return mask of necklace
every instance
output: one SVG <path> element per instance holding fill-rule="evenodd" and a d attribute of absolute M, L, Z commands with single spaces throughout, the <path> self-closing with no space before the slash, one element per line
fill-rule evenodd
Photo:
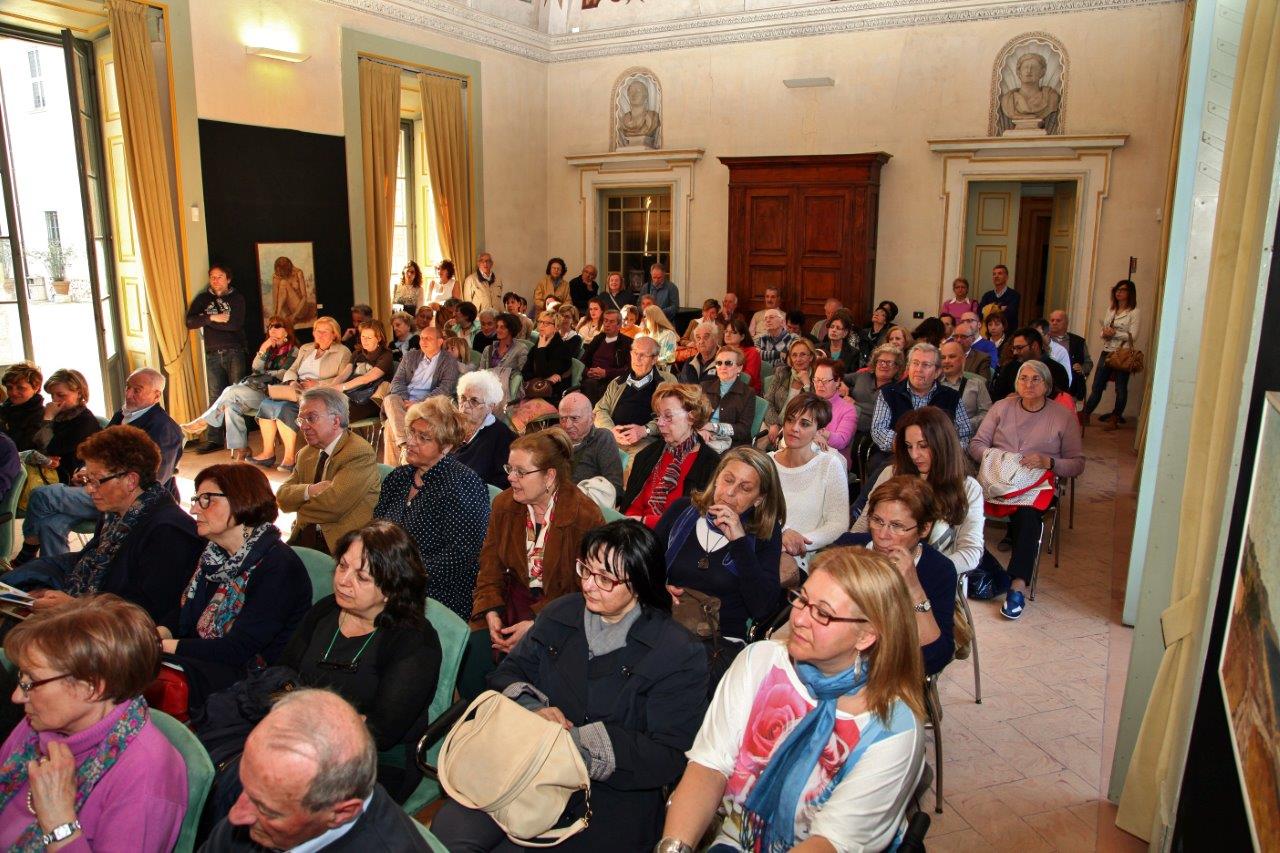
<path fill-rule="evenodd" d="M 1037 409 L 1028 409 L 1025 404 L 1025 400 L 1019 398 L 1019 404 L 1022 409 L 1029 413 L 1037 413 L 1043 410 L 1047 403 L 1047 399 L 1042 399 L 1041 404 Z"/>
<path fill-rule="evenodd" d="M 378 631 L 377 627 L 370 633 L 352 660 L 346 663 L 330 662 L 329 656 L 340 632 L 341 614 L 340 614 L 337 626 L 325 653 L 317 665 L 325 668 L 338 669 L 354 672 L 358 669 L 358 661 Z"/>

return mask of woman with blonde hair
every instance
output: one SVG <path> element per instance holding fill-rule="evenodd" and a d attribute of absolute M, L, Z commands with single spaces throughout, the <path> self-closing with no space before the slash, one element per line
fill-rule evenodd
<path fill-rule="evenodd" d="M 471 360 L 472 349 L 466 338 L 454 335 L 445 338 L 442 345 L 444 349 L 454 355 L 458 362 L 460 375 L 476 370 L 476 366 Z"/>
<path fill-rule="evenodd" d="M 886 559 L 860 549 L 845 548 L 820 554 L 804 587 L 788 594 L 792 606 L 786 638 L 752 644 L 734 661 L 714 699 L 691 750 L 684 776 L 670 799 L 660 850 L 693 850 L 719 809 L 727 816 L 712 843 L 717 850 L 878 850 L 891 848 L 924 763 L 922 674 L 914 615 L 904 582 Z"/>
<path fill-rule="evenodd" d="M 702 440 L 699 432 L 711 416 L 710 404 L 699 386 L 665 381 L 656 387 L 651 399 L 661 441 L 649 443 L 636 453 L 618 505 L 624 514 L 642 521 L 651 528 L 656 524 L 673 500 L 702 488 L 710 482 L 720 455 Z"/>
<path fill-rule="evenodd" d="M 378 387 L 392 378 L 395 372 L 394 356 L 388 346 L 382 324 L 376 320 L 361 322 L 358 328 L 358 345 L 351 361 L 350 377 L 336 387 L 346 393 L 350 405 L 349 418 L 354 421 L 377 417 L 380 411 L 380 403 L 373 401 Z"/>
<path fill-rule="evenodd" d="M 64 485 L 70 485 L 72 476 L 83 466 L 78 454 L 78 448 L 82 441 L 102 429 L 96 417 L 88 408 L 89 386 L 81 371 L 71 369 L 59 369 L 50 375 L 43 386 L 51 401 L 44 406 L 43 419 L 33 438 L 34 449 L 48 459 L 42 466 L 56 468 L 58 481 Z"/>
<path fill-rule="evenodd" d="M 314 387 L 328 387 L 340 385 L 349 373 L 348 367 L 351 361 L 351 351 L 339 341 L 342 332 L 338 323 L 331 317 L 318 317 L 312 328 L 313 342 L 302 346 L 293 364 L 282 376 L 282 384 L 292 388 L 296 394 Z M 273 398 L 262 401 L 257 417 L 262 438 L 262 457 L 249 457 L 248 461 L 263 467 L 275 466 L 274 442 L 278 431 L 284 450 L 284 457 L 278 469 L 291 474 L 294 464 L 297 434 L 295 426 L 298 415 L 298 401 Z"/>
<path fill-rule="evenodd" d="M 786 503 L 776 466 L 769 457 L 751 447 L 734 447 L 724 453 L 707 487 L 673 503 L 654 529 L 666 546 L 667 584 L 677 602 L 687 589 L 720 599 L 719 624 L 721 638 L 734 644 L 718 669 L 713 663 L 712 677 L 714 681 L 746 639 L 748 620 L 763 620 L 773 615 L 781 604 L 779 566 L 782 550 L 782 531 L 786 521 Z"/>
<path fill-rule="evenodd" d="M 665 365 L 669 365 L 673 363 L 678 342 L 678 335 L 670 321 L 659 307 L 655 305 L 650 305 L 644 308 L 643 316 L 640 322 L 640 330 L 636 337 L 649 337 L 655 339 L 659 345 L 658 363 Z"/>
<path fill-rule="evenodd" d="M 914 335 L 904 327 L 900 325 L 891 325 L 885 333 L 884 339 L 885 343 L 890 345 L 899 347 L 904 353 L 908 352 L 915 342 Z"/>
<path fill-rule="evenodd" d="M 477 474 L 451 452 L 465 440 L 469 431 L 466 418 L 442 395 L 412 405 L 405 414 L 406 464 L 387 474 L 372 517 L 392 521 L 406 530 L 413 539 L 427 573 L 427 593 L 465 619 L 470 619 L 480 551 L 490 512 L 488 490 Z"/>
<path fill-rule="evenodd" d="M 761 438 L 762 449 L 775 448 L 781 428 L 781 414 L 790 398 L 802 393 L 814 393 L 814 368 L 818 359 L 818 351 L 815 345 L 806 338 L 796 338 L 788 346 L 784 364 L 780 361 L 769 382 L 764 398 L 768 404 L 764 421 L 768 429 L 767 438 Z"/>
<path fill-rule="evenodd" d="M 505 467 L 510 487 L 494 498 L 480 556 L 471 617 L 472 632 L 466 664 L 459 679 L 459 692 L 470 699 L 483 690 L 485 676 L 493 669 L 498 658 L 510 652 L 533 624 L 534 617 L 549 602 L 580 589 L 574 568 L 580 543 L 588 530 L 604 523 L 600 508 L 576 487 L 572 479 L 573 444 L 567 434 L 559 426 L 517 438 L 511 445 Z"/>

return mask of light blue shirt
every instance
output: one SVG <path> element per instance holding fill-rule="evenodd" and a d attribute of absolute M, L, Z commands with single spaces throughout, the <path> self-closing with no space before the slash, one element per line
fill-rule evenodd
<path fill-rule="evenodd" d="M 363 800 L 361 811 L 355 818 L 318 836 L 304 842 L 290 849 L 287 853 L 315 853 L 333 844 L 348 833 L 363 815 L 368 811 L 373 797 L 373 792 Z"/>
<path fill-rule="evenodd" d="M 428 357 L 424 354 L 421 362 L 416 369 L 409 383 L 408 390 L 408 397 L 412 400 L 424 400 L 428 392 L 432 390 L 435 384 L 435 376 L 437 367 L 440 361 L 442 350 L 433 357 Z"/>
<path fill-rule="evenodd" d="M 140 418 L 157 404 L 153 404 L 132 412 L 127 412 L 121 409 L 122 419 L 122 424 L 129 424 Z"/>

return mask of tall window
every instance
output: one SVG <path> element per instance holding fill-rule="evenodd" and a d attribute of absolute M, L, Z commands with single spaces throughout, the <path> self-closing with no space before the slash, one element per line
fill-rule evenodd
<path fill-rule="evenodd" d="M 390 286 L 393 302 L 395 290 L 399 283 L 401 270 L 415 254 L 414 213 L 415 208 L 413 146 L 413 121 L 406 120 L 401 122 L 400 143 L 397 164 L 394 223 L 392 239 L 392 253 Z"/>
<path fill-rule="evenodd" d="M 622 273 L 625 284 L 638 289 L 647 279 L 649 268 L 656 262 L 670 268 L 671 224 L 671 202 L 669 188 L 641 190 L 622 190 L 606 193 L 604 206 L 606 221 L 602 230 L 605 242 L 603 256 L 606 262 L 605 271 Z"/>
<path fill-rule="evenodd" d="M 39 50 L 27 50 L 28 69 L 31 81 L 32 95 L 32 110 L 43 110 L 47 104 L 44 87 L 42 65 Z"/>

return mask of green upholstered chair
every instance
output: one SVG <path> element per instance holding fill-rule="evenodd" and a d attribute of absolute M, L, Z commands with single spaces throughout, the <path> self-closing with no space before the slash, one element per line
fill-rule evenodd
<path fill-rule="evenodd" d="M 428 846 L 433 853 L 450 853 L 447 849 L 430 831 L 427 827 L 415 819 L 411 818 L 417 830 Z"/>
<path fill-rule="evenodd" d="M 191 730 L 170 715 L 155 709 L 149 710 L 151 720 L 181 755 L 186 768 L 188 786 L 187 805 L 178 840 L 174 848 L 175 853 L 189 853 L 195 849 L 196 834 L 205 802 L 212 785 L 215 771 L 207 752 Z"/>
<path fill-rule="evenodd" d="M 491 484 L 487 484 L 488 493 L 490 498 L 491 504 L 502 491 L 499 487 Z"/>
<path fill-rule="evenodd" d="M 580 385 L 585 369 L 585 364 L 577 358 L 571 359 L 571 387 L 576 387 Z"/>
<path fill-rule="evenodd" d="M 300 546 L 292 546 L 295 552 L 303 562 L 311 581 L 313 591 L 312 598 L 313 604 L 333 593 L 333 574 L 336 563 L 332 557 L 320 551 Z"/>
<path fill-rule="evenodd" d="M 27 478 L 27 471 L 25 466 L 20 466 L 9 490 L 0 501 L 0 558 L 7 559 L 13 555 L 14 532 L 16 524 L 17 504 Z"/>
<path fill-rule="evenodd" d="M 394 466 L 383 463 L 377 463 L 377 466 L 379 474 L 379 483 L 381 484 L 394 469 Z"/>
<path fill-rule="evenodd" d="M 426 616 L 436 632 L 442 652 L 439 680 L 428 713 L 429 719 L 435 720 L 452 706 L 457 675 L 460 669 L 462 658 L 470 632 L 467 623 L 447 607 L 433 599 L 428 599 Z M 441 790 L 436 779 L 424 778 L 403 805 L 404 810 L 411 816 L 421 810 L 424 806 L 440 797 Z M 443 743 L 441 739 L 429 749 L 427 754 L 433 764 L 436 760 Z"/>
<path fill-rule="evenodd" d="M 758 395 L 755 399 L 755 408 L 751 430 L 751 439 L 754 440 L 754 437 L 760 433 L 768 407 L 768 401 Z"/>

